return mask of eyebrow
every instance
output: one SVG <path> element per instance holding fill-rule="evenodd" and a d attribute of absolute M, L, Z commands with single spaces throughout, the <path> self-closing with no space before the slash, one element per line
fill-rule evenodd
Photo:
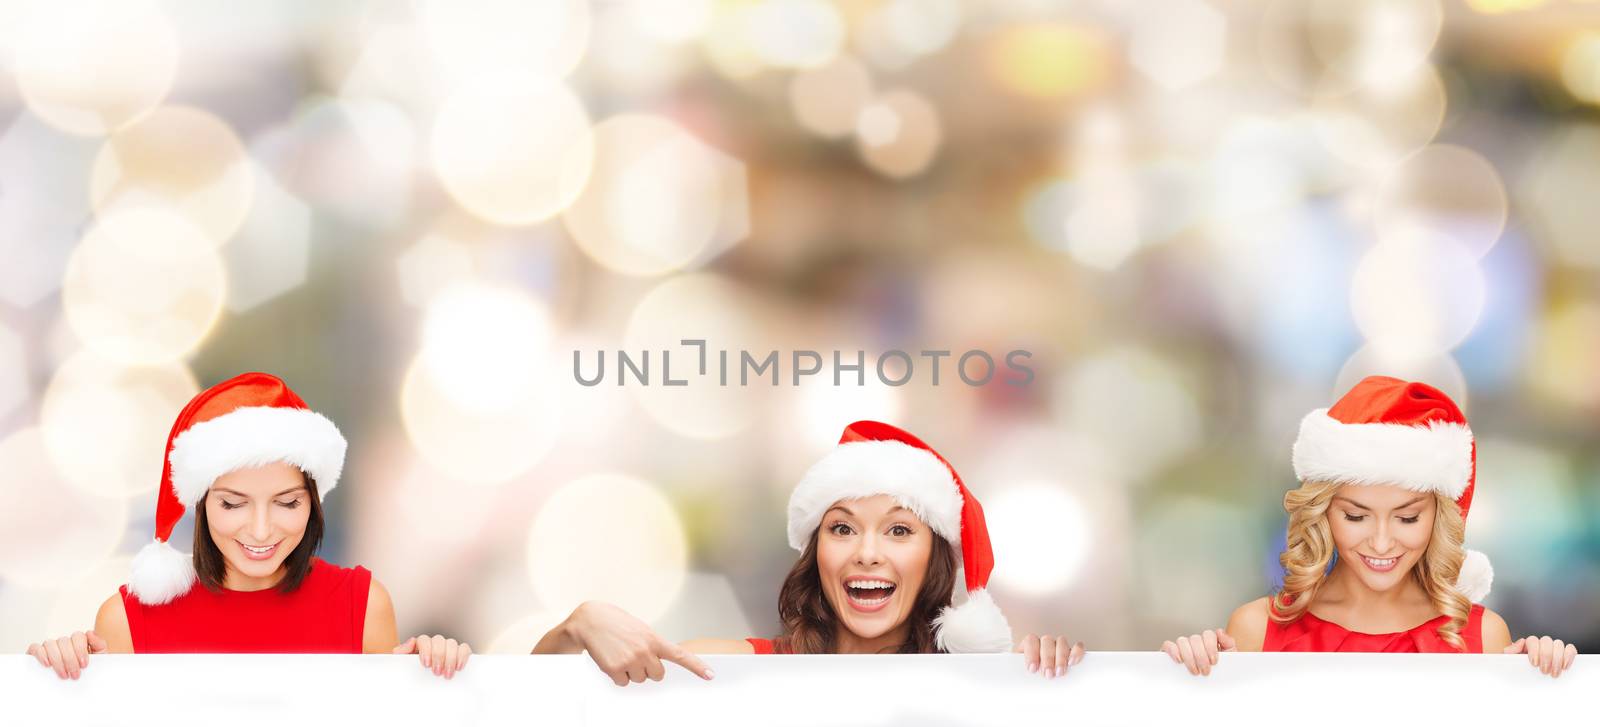
<path fill-rule="evenodd" d="M 848 516 L 854 517 L 857 515 L 848 508 L 842 505 L 836 505 L 829 509 L 828 514 L 835 510 L 843 511 Z M 897 511 L 912 512 L 907 508 L 900 505 L 896 505 L 889 510 L 887 514 L 892 514 Z"/>
<path fill-rule="evenodd" d="M 270 497 L 275 498 L 287 494 L 306 490 L 305 485 L 293 487 L 271 495 Z M 213 492 L 228 493 L 247 498 L 250 497 L 248 494 L 227 488 L 213 488 Z"/>
<path fill-rule="evenodd" d="M 1342 500 L 1360 509 L 1372 511 L 1373 509 L 1343 495 L 1338 495 L 1333 498 L 1337 500 Z M 1427 496 L 1423 495 L 1415 498 L 1399 506 L 1391 509 L 1400 510 L 1425 500 Z"/>

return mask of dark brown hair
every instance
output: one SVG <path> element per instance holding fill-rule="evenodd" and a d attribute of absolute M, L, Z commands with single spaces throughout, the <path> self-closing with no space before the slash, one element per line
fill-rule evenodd
<path fill-rule="evenodd" d="M 315 480 L 308 474 L 301 471 L 310 510 L 303 539 L 284 561 L 286 574 L 276 587 L 280 592 L 288 593 L 298 588 L 310 570 L 313 557 L 320 544 L 324 530 L 323 514 Z M 196 509 L 193 551 L 193 560 L 198 581 L 209 590 L 216 591 L 222 588 L 225 571 L 224 556 L 210 535 L 207 514 L 206 501 L 210 496 L 209 490 Z"/>
<path fill-rule="evenodd" d="M 816 552 L 820 528 L 814 530 L 806 547 L 784 581 L 779 594 L 779 614 L 784 634 L 777 639 L 778 651 L 800 654 L 821 654 L 836 653 L 835 639 L 839 618 L 823 593 Z M 955 548 L 941 536 L 934 533 L 928 565 L 921 588 L 907 617 L 908 637 L 896 653 L 942 653 L 936 644 L 933 621 L 951 603 L 956 571 Z"/>

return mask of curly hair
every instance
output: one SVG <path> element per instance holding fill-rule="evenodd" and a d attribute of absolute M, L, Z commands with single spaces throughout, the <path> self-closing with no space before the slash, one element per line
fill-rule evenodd
<path fill-rule="evenodd" d="M 784 633 L 775 641 L 779 652 L 798 654 L 827 654 L 836 652 L 836 630 L 839 618 L 823 592 L 817 558 L 817 545 L 819 529 L 813 532 L 805 549 L 783 582 L 779 596 L 779 614 Z M 943 653 L 936 644 L 934 620 L 951 602 L 956 576 L 956 556 L 954 547 L 941 536 L 931 538 L 932 546 L 925 576 L 907 619 L 910 626 L 908 637 L 896 653 Z"/>
<path fill-rule="evenodd" d="M 1324 581 L 1335 552 L 1327 511 L 1332 498 L 1342 483 L 1325 481 L 1307 481 L 1284 495 L 1284 508 L 1289 516 L 1285 549 L 1278 558 L 1284 569 L 1284 586 L 1272 599 L 1269 614 L 1276 623 L 1284 624 L 1295 621 L 1307 611 Z M 1449 620 L 1438 628 L 1439 637 L 1457 649 L 1466 648 L 1460 632 L 1467 622 L 1471 607 L 1471 601 L 1454 587 L 1465 557 L 1463 546 L 1464 520 L 1454 500 L 1435 493 L 1436 514 L 1428 546 L 1411 574 L 1439 612 L 1449 616 Z"/>

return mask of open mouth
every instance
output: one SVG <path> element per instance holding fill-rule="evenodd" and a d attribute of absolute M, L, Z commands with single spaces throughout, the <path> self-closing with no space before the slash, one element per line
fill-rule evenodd
<path fill-rule="evenodd" d="M 1371 569 L 1378 572 L 1387 572 L 1394 569 L 1399 560 L 1398 556 L 1384 559 L 1372 558 L 1364 555 L 1360 555 L 1363 562 Z"/>
<path fill-rule="evenodd" d="M 870 612 L 878 610 L 887 605 L 896 588 L 895 584 L 886 580 L 855 578 L 845 582 L 847 598 L 852 607 L 859 611 Z"/>
<path fill-rule="evenodd" d="M 236 540 L 235 542 L 239 545 L 244 552 L 247 558 L 254 560 L 263 560 L 270 559 L 281 543 L 263 546 L 252 546 Z"/>

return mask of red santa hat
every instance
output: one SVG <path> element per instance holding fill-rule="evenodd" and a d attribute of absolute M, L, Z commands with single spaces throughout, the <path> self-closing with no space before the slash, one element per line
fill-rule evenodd
<path fill-rule="evenodd" d="M 179 553 L 167 541 L 188 507 L 201 503 L 215 479 L 230 472 L 277 462 L 292 463 L 315 480 L 320 498 L 333 489 L 340 478 L 347 444 L 337 427 L 327 418 L 312 411 L 280 378 L 262 373 L 245 373 L 197 394 L 179 414 L 170 433 L 157 506 L 155 541 L 143 547 L 133 559 L 128 589 L 141 602 L 152 606 L 166 603 L 188 591 L 196 577 L 191 555 Z"/>
<path fill-rule="evenodd" d="M 822 516 L 839 501 L 881 495 L 892 496 L 958 550 L 960 567 L 951 604 L 935 620 L 936 643 L 948 653 L 1006 652 L 1012 648 L 1012 629 L 986 589 L 995 562 L 982 509 L 949 462 L 920 439 L 894 426 L 874 421 L 858 421 L 846 427 L 837 447 L 810 468 L 793 491 L 788 508 L 788 538 L 791 546 L 802 552 L 821 523 Z"/>
<path fill-rule="evenodd" d="M 1460 408 L 1441 391 L 1425 384 L 1380 376 L 1364 378 L 1330 408 L 1315 410 L 1303 419 L 1293 450 L 1293 464 L 1299 481 L 1326 481 L 1352 485 L 1391 485 L 1418 492 L 1439 493 L 1456 501 L 1464 522 L 1468 515 L 1475 490 L 1476 454 L 1474 437 Z M 1475 603 L 1489 593 L 1494 573 L 1486 555 L 1468 549 L 1455 587 Z"/>

